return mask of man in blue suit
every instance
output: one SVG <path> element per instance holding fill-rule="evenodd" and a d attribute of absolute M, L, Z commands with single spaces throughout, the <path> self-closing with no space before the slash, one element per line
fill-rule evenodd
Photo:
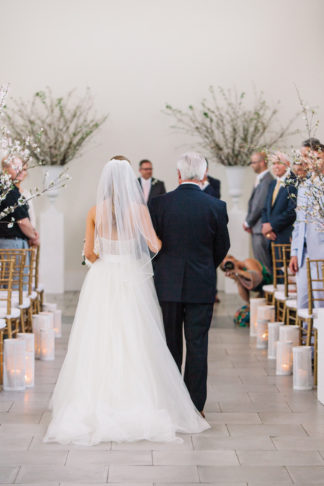
<path fill-rule="evenodd" d="M 270 242 L 286 244 L 290 243 L 291 236 L 293 228 L 293 224 L 296 218 L 296 198 L 297 188 L 292 184 L 287 183 L 288 179 L 294 179 L 295 177 L 290 170 L 290 163 L 287 157 L 283 153 L 277 152 L 270 158 L 272 174 L 277 178 L 270 183 L 266 200 L 262 213 L 262 233 L 269 241 L 269 252 L 270 250 Z"/>
<path fill-rule="evenodd" d="M 185 153 L 178 162 L 179 187 L 173 191 L 153 199 L 150 204 L 150 211 L 154 227 L 162 243 L 162 248 L 154 263 L 154 272 L 155 284 L 162 311 L 167 343 L 177 365 L 181 371 L 183 352 L 183 325 L 186 342 L 186 358 L 184 379 L 194 404 L 202 414 L 206 399 L 208 332 L 212 317 L 215 292 L 216 269 L 226 255 L 230 246 L 227 225 L 228 219 L 225 203 L 203 192 L 199 185 L 206 172 L 206 160 L 197 153 Z"/>
<path fill-rule="evenodd" d="M 324 232 L 320 230 L 324 225 L 324 221 L 317 217 L 312 217 L 312 202 L 311 191 L 312 179 L 310 178 L 302 183 L 298 188 L 297 205 L 297 218 L 292 235 L 290 269 L 292 272 L 297 274 L 297 305 L 298 309 L 307 309 L 308 305 L 307 276 L 307 271 L 306 264 L 307 258 L 314 259 L 324 259 Z M 312 146 L 304 144 L 301 150 L 302 155 L 305 157 L 306 161 L 310 150 L 312 160 L 318 159 L 318 161 L 322 160 L 323 171 L 324 173 L 324 146 L 319 141 L 315 139 L 316 145 Z M 315 307 L 323 306 L 324 302 L 314 301 Z M 323 296 L 316 292 L 316 298 L 322 298 Z"/>

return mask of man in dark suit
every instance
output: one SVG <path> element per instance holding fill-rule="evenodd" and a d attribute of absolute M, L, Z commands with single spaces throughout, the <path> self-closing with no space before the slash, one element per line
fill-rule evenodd
<path fill-rule="evenodd" d="M 287 157 L 283 153 L 277 152 L 270 159 L 272 171 L 276 179 L 270 183 L 266 201 L 262 213 L 262 234 L 269 240 L 269 247 L 271 242 L 286 244 L 290 243 L 294 223 L 296 219 L 296 198 L 297 190 L 294 185 L 287 182 L 290 179 L 294 179 L 295 177 L 290 170 L 290 163 Z"/>
<path fill-rule="evenodd" d="M 140 161 L 139 166 L 139 171 L 142 176 L 138 179 L 143 191 L 145 200 L 148 205 L 151 199 L 155 197 L 166 193 L 164 182 L 152 177 L 153 169 L 152 163 L 149 160 L 145 159 Z"/>
<path fill-rule="evenodd" d="M 262 212 L 267 196 L 270 184 L 274 179 L 267 166 L 267 160 L 265 152 L 254 152 L 251 157 L 251 164 L 252 168 L 257 175 L 255 185 L 248 203 L 248 213 L 244 224 L 243 225 L 243 229 L 252 234 L 252 245 L 254 257 L 263 264 L 270 270 L 271 268 L 271 260 L 269 250 L 269 243 L 265 236 L 262 233 L 262 227 L 261 218 Z"/>
<path fill-rule="evenodd" d="M 155 285 L 162 310 L 167 343 L 177 365 L 181 371 L 183 352 L 182 334 L 184 329 L 187 350 L 184 379 L 194 404 L 202 414 L 206 398 L 208 332 L 212 318 L 215 288 L 216 269 L 226 255 L 230 246 L 227 225 L 228 219 L 225 203 L 204 193 L 199 186 L 206 172 L 206 163 L 204 158 L 195 153 L 187 153 L 182 156 L 178 162 L 179 187 L 174 191 L 153 199 L 150 204 L 150 210 L 154 227 L 162 243 L 162 248 L 154 262 Z"/>
<path fill-rule="evenodd" d="M 204 191 L 209 194 L 212 195 L 217 198 L 220 199 L 221 195 L 220 188 L 220 180 L 212 177 L 208 174 L 208 170 L 209 164 L 207 158 L 205 158 L 207 165 L 207 176 L 204 181 L 205 189 L 203 188 Z M 207 181 L 208 185 L 205 185 Z"/>

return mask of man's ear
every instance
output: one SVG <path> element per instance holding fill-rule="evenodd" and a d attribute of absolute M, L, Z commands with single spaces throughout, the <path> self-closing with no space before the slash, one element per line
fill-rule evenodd
<path fill-rule="evenodd" d="M 179 184 L 182 182 L 180 170 L 179 172 L 179 169 L 177 169 L 178 179 Z"/>

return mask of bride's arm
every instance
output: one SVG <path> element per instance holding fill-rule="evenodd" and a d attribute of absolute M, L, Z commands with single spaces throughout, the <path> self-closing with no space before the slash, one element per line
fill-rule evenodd
<path fill-rule="evenodd" d="M 145 231 L 146 240 L 149 248 L 153 253 L 158 253 L 160 250 L 162 246 L 162 242 L 161 241 L 158 237 L 153 227 L 152 222 L 147 206 L 142 205 L 141 209 L 141 213 L 143 222 L 143 226 Z"/>
<path fill-rule="evenodd" d="M 98 257 L 94 251 L 94 246 L 95 224 L 95 220 L 96 208 L 94 207 L 89 210 L 87 217 L 86 224 L 85 244 L 84 247 L 84 252 L 85 258 L 91 262 L 91 263 L 95 262 L 98 258 Z"/>

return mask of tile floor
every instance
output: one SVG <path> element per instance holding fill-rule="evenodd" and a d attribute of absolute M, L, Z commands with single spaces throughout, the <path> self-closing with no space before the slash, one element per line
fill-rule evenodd
<path fill-rule="evenodd" d="M 185 436 L 182 444 L 164 444 L 145 442 L 126 444 L 106 443 L 90 448 L 41 443 L 49 418 L 47 405 L 64 357 L 78 294 L 70 292 L 60 297 L 47 297 L 48 302 L 56 299 L 64 314 L 63 338 L 56 342 L 56 358 L 54 362 L 36 362 L 36 386 L 25 392 L 0 392 L 0 483 L 52 486 L 102 485 L 107 483 L 118 483 L 118 486 L 129 485 L 192 486 L 199 484 L 237 486 L 324 485 L 324 407 L 317 402 L 315 392 L 293 392 L 291 377 L 275 377 L 274 364 L 267 360 L 266 353 L 255 349 L 255 344 L 249 337 L 248 329 L 234 328 L 231 317 L 239 304 L 238 297 L 221 295 L 221 303 L 216 306 L 210 337 L 209 362 L 209 387 L 206 416 L 213 428 L 199 435 Z"/>

